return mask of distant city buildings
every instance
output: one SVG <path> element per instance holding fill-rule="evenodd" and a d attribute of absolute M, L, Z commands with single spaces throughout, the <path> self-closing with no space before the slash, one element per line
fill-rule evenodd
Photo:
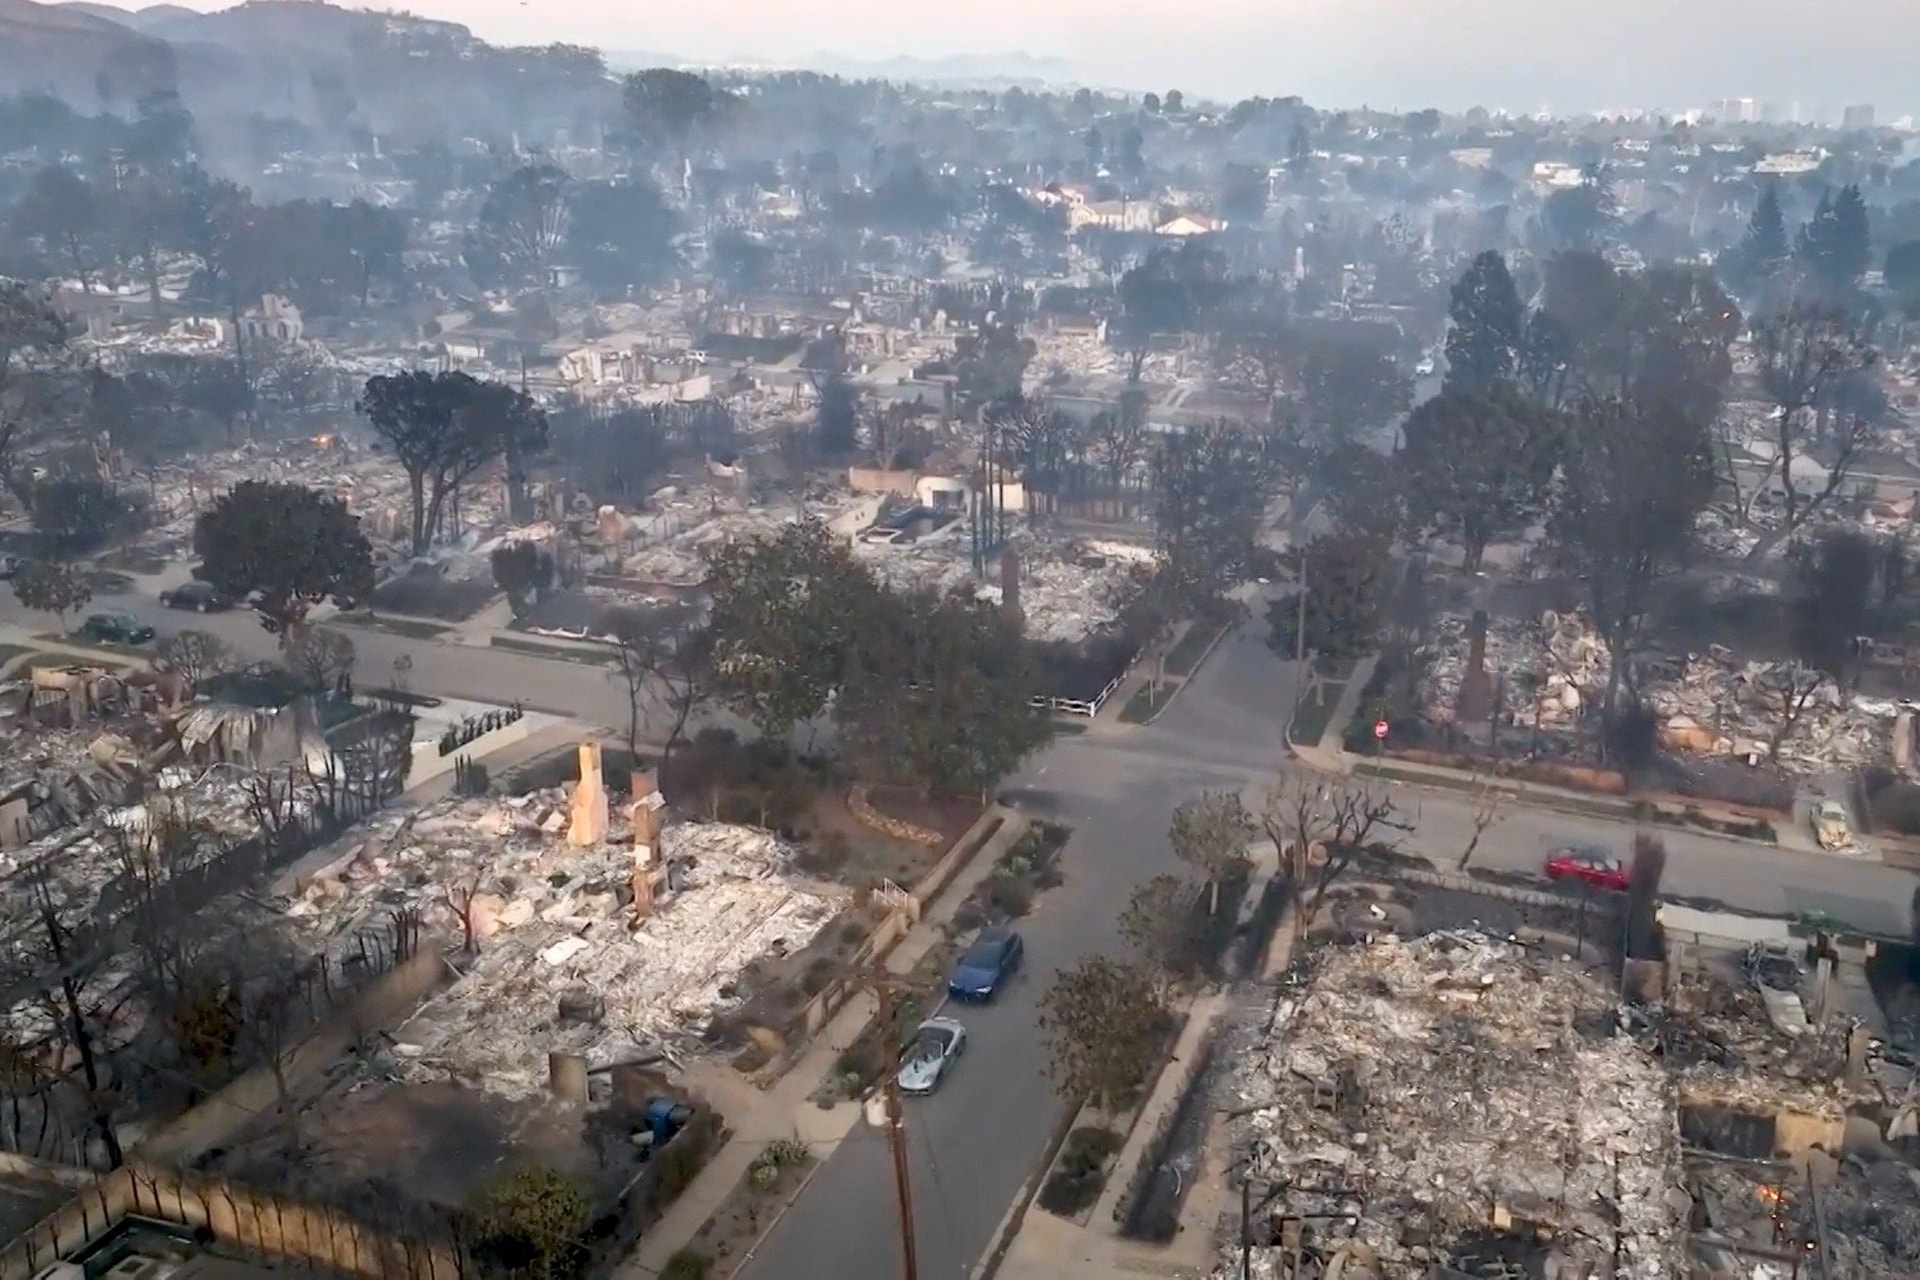
<path fill-rule="evenodd" d="M 1873 129 L 1875 125 L 1875 108 L 1872 103 L 1847 106 L 1843 112 L 1843 129 L 1850 131 L 1864 131 Z"/>

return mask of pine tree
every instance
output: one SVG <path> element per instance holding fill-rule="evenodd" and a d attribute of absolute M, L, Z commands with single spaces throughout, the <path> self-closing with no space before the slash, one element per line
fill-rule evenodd
<path fill-rule="evenodd" d="M 1870 261 L 1870 222 L 1864 199 L 1857 185 L 1849 184 L 1836 195 L 1830 188 L 1823 192 L 1812 219 L 1802 229 L 1796 242 L 1796 256 L 1812 280 L 1838 297 L 1855 288 Z"/>
<path fill-rule="evenodd" d="M 1850 288 L 1858 284 L 1868 267 L 1871 259 L 1871 231 L 1869 213 L 1861 190 L 1857 184 L 1850 184 L 1841 189 L 1833 208 L 1835 235 L 1831 250 L 1831 262 L 1835 284 Z"/>
<path fill-rule="evenodd" d="M 1744 294 L 1758 293 L 1782 272 L 1791 254 L 1776 184 L 1769 183 L 1762 191 L 1742 240 L 1729 251 L 1727 269 L 1728 283 Z"/>
<path fill-rule="evenodd" d="M 1448 366 L 1445 385 L 1449 388 L 1484 389 L 1511 378 L 1526 314 L 1503 256 L 1491 249 L 1478 255 L 1452 291 L 1449 312 L 1452 324 L 1446 339 L 1445 352 Z"/>

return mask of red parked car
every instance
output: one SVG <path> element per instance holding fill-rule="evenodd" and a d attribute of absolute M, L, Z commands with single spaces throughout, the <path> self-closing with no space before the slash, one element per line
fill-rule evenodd
<path fill-rule="evenodd" d="M 1630 881 L 1626 864 L 1620 857 L 1594 847 L 1568 847 L 1549 854 L 1545 868 L 1547 878 L 1555 882 L 1570 879 L 1609 891 L 1625 891 Z"/>

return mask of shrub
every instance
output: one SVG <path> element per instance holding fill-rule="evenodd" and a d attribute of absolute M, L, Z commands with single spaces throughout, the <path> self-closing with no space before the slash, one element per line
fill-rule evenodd
<path fill-rule="evenodd" d="M 686 1245 L 671 1255 L 660 1273 L 660 1280 L 705 1280 L 713 1267 L 713 1258 Z"/>
<path fill-rule="evenodd" d="M 751 1186 L 756 1192 L 769 1193 L 777 1187 L 781 1171 L 779 1164 L 763 1158 L 750 1166 L 748 1177 Z"/>
<path fill-rule="evenodd" d="M 806 1143 L 794 1137 L 785 1137 L 774 1140 L 767 1145 L 762 1154 L 762 1158 L 782 1167 L 791 1167 L 805 1164 L 811 1159 L 811 1152 Z"/>

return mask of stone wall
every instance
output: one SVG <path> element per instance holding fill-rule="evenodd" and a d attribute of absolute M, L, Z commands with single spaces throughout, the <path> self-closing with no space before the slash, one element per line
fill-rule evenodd
<path fill-rule="evenodd" d="M 891 837 L 930 848 L 937 848 L 946 842 L 941 834 L 886 815 L 873 808 L 869 799 L 869 788 L 863 784 L 858 784 L 850 789 L 847 800 L 849 811 L 861 824 Z"/>

